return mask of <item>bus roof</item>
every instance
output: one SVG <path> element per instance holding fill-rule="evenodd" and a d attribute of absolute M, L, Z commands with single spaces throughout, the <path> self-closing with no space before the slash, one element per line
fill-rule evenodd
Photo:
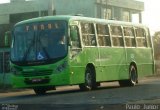
<path fill-rule="evenodd" d="M 15 26 L 18 25 L 30 23 L 35 22 L 39 22 L 51 20 L 64 20 L 68 21 L 72 20 L 83 21 L 94 22 L 98 23 L 111 24 L 121 25 L 132 26 L 130 25 L 134 26 L 147 27 L 144 25 L 139 23 L 125 22 L 123 21 L 109 20 L 97 18 L 93 18 L 80 16 L 76 16 L 64 15 L 57 15 L 55 16 L 47 16 L 34 18 L 22 21 L 16 24 Z"/>

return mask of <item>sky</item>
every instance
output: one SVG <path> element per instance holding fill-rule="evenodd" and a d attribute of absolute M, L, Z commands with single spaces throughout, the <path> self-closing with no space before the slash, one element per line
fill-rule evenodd
<path fill-rule="evenodd" d="M 145 3 L 145 7 L 143 8 L 145 8 L 142 16 L 143 17 L 142 19 L 142 23 L 148 26 L 149 26 L 150 29 L 152 33 L 156 31 L 160 31 L 160 0 L 140 0 L 138 1 L 143 1 Z"/>
<path fill-rule="evenodd" d="M 6 3 L 10 1 L 11 0 L 0 0 L 0 3 Z"/>
<path fill-rule="evenodd" d="M 151 31 L 151 33 L 154 33 L 156 31 L 160 31 L 160 0 L 136 0 L 139 1 L 143 1 L 145 4 L 145 9 L 142 15 L 142 23 L 148 26 L 149 26 L 149 27 Z M 0 3 L 5 3 L 11 1 L 9 0 L 0 0 Z"/>

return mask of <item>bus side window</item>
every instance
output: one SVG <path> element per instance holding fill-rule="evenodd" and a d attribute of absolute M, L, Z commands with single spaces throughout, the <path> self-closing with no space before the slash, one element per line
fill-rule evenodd
<path fill-rule="evenodd" d="M 133 27 L 123 27 L 124 34 L 126 47 L 135 47 L 136 45 L 134 34 L 134 30 Z"/>
<path fill-rule="evenodd" d="M 122 31 L 121 26 L 111 26 L 111 35 L 113 43 L 113 46 L 117 46 L 120 47 L 118 46 L 123 47 L 124 46 L 122 34 Z"/>
<path fill-rule="evenodd" d="M 93 23 L 81 23 L 82 38 L 82 39 L 84 47 L 85 46 L 96 46 L 97 45 L 96 42 L 95 32 Z"/>
<path fill-rule="evenodd" d="M 136 28 L 135 30 L 136 34 L 136 38 L 138 45 L 136 46 L 141 47 L 147 47 L 146 35 L 146 31 L 142 28 Z"/>
<path fill-rule="evenodd" d="M 96 26 L 98 38 L 98 42 L 99 46 L 111 46 L 110 38 L 109 34 L 109 30 L 108 25 L 101 24 L 97 24 Z"/>
<path fill-rule="evenodd" d="M 77 26 L 71 26 L 70 29 L 70 36 L 72 44 L 72 48 L 80 48 L 80 44 L 79 35 L 79 31 Z"/>

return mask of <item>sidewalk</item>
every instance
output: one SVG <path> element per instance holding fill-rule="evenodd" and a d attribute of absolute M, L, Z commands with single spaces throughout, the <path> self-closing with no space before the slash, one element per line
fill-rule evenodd
<path fill-rule="evenodd" d="M 27 89 L 29 90 L 26 89 L 24 90 L 20 90 L 22 91 L 18 90 L 17 91 L 15 90 L 16 91 L 11 90 L 7 92 L 0 93 L 0 98 L 9 97 L 19 96 L 26 95 L 31 95 L 35 94 L 33 90 Z"/>

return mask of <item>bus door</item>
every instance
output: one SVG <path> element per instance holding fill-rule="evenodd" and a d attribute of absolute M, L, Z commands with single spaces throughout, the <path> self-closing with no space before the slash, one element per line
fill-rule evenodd
<path fill-rule="evenodd" d="M 71 84 L 75 84 L 81 82 L 82 78 L 80 77 L 82 73 L 81 70 L 82 72 L 82 61 L 83 63 L 82 56 L 81 51 L 82 53 L 82 51 L 80 39 L 80 34 L 78 25 L 71 25 L 70 28 L 70 36 L 69 43 L 70 47 L 69 50 L 70 64 L 71 70 L 70 68 L 71 74 L 70 80 Z"/>

